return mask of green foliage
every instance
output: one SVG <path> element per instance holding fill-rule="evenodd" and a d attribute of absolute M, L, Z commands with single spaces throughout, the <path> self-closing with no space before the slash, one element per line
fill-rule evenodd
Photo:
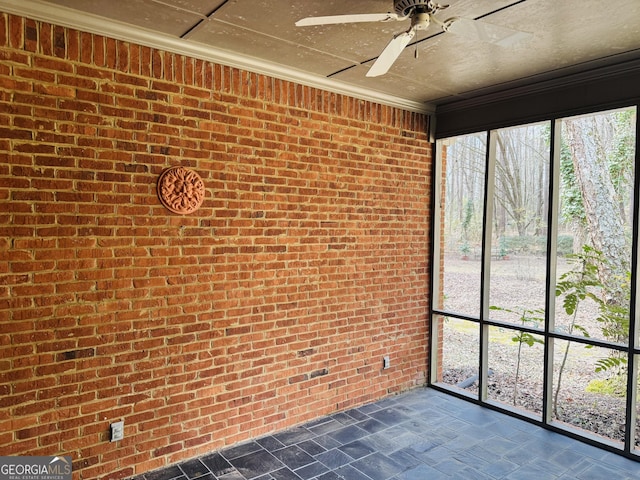
<path fill-rule="evenodd" d="M 602 323 L 602 331 L 606 338 L 618 342 L 627 340 L 629 333 L 629 310 L 628 306 L 630 303 L 630 281 L 631 271 L 625 273 L 625 279 L 621 284 L 621 288 L 624 293 L 624 298 L 621 299 L 621 304 L 601 300 L 599 304 L 599 316 L 597 320 Z"/>
<path fill-rule="evenodd" d="M 500 311 L 517 315 L 521 324 L 524 325 L 529 325 L 535 327 L 537 327 L 544 322 L 544 309 L 541 308 L 537 309 L 520 308 L 516 310 L 504 307 L 494 306 L 490 306 L 489 310 Z"/>
<path fill-rule="evenodd" d="M 602 301 L 589 288 L 602 286 L 598 277 L 598 265 L 602 259 L 602 253 L 585 244 L 581 253 L 570 256 L 570 260 L 577 264 L 576 266 L 562 275 L 556 285 L 556 297 L 563 296 L 563 308 L 568 315 L 574 316 L 580 302 L 589 298 L 599 303 Z"/>
<path fill-rule="evenodd" d="M 586 328 L 585 328 L 580 325 L 575 323 L 571 326 L 573 331 L 577 331 L 581 333 L 583 337 L 588 338 L 590 338 L 590 335 Z M 590 348 L 593 346 L 591 345 L 586 345 L 585 348 Z"/>
<path fill-rule="evenodd" d="M 506 257 L 508 253 L 508 250 L 504 236 L 501 236 L 498 243 L 498 250 L 500 258 Z"/>
<path fill-rule="evenodd" d="M 501 236 L 499 247 L 503 248 L 509 252 L 526 253 L 542 253 L 546 252 L 547 240 L 545 236 Z"/>
<path fill-rule="evenodd" d="M 470 228 L 474 213 L 473 208 L 473 201 L 469 198 L 465 203 L 464 208 L 463 217 L 461 225 L 463 231 L 462 234 L 462 242 L 459 247 L 460 252 L 463 256 L 467 256 L 471 252 L 471 248 L 468 241 L 469 237 L 469 228 Z"/>
<path fill-rule="evenodd" d="M 581 326 L 575 323 L 579 303 L 588 298 L 592 300 L 598 305 L 599 313 L 598 321 L 603 322 L 603 333 L 607 338 L 617 340 L 624 332 L 628 332 L 629 316 L 628 307 L 610 304 L 603 298 L 592 292 L 599 290 L 603 291 L 604 287 L 600 281 L 598 274 L 599 268 L 610 268 L 609 261 L 600 251 L 584 244 L 581 253 L 569 257 L 576 264 L 574 268 L 562 275 L 556 285 L 556 296 L 564 296 L 563 305 L 565 312 L 573 317 L 569 330 L 570 334 L 578 330 L 584 337 L 589 337 L 587 330 Z M 614 376 L 600 383 L 593 380 L 591 389 L 603 389 L 611 387 L 603 382 L 618 383 L 626 366 L 626 359 L 615 352 L 608 357 L 600 359 L 596 362 L 595 371 L 600 372 L 614 370 Z M 554 414 L 559 419 L 557 400 L 561 385 L 563 371 L 567 360 L 570 343 L 568 341 L 559 371 L 553 403 Z M 629 287 L 624 290 L 629 291 Z"/>
<path fill-rule="evenodd" d="M 572 156 L 569 146 L 564 142 L 561 146 L 560 158 L 561 194 L 561 201 L 562 207 L 561 211 L 562 221 L 568 224 L 576 223 L 582 225 L 586 225 L 586 216 L 582 196 L 575 173 Z"/>
<path fill-rule="evenodd" d="M 627 358 L 620 356 L 610 356 L 605 358 L 600 359 L 596 362 L 596 366 L 595 371 L 600 372 L 606 371 L 612 369 L 620 369 L 624 368 L 627 364 Z"/>
<path fill-rule="evenodd" d="M 635 146 L 635 130 L 633 129 L 635 112 L 631 109 L 627 109 L 614 114 L 613 118 L 616 133 L 612 150 L 608 156 L 609 171 L 616 194 L 623 199 L 628 193 L 628 189 L 632 186 L 632 181 L 634 168 Z"/>
<path fill-rule="evenodd" d="M 522 348 L 523 343 L 531 348 L 535 344 L 544 344 L 544 340 L 528 332 L 519 331 L 510 339 L 518 345 L 518 351 L 516 359 L 516 368 L 514 386 L 513 403 L 515 406 L 517 398 L 519 376 Z M 519 320 L 522 325 L 529 325 L 537 327 L 544 322 L 544 309 L 530 309 L 524 308 L 517 310 L 495 306 L 489 306 L 490 310 L 506 312 L 515 314 L 519 316 Z"/>
<path fill-rule="evenodd" d="M 629 298 L 624 299 L 623 304 L 619 304 L 608 302 L 606 293 L 598 275 L 599 269 L 610 268 L 607 258 L 599 251 L 585 244 L 581 253 L 569 256 L 572 260 L 578 264 L 578 268 L 573 269 L 561 276 L 556 286 L 556 296 L 564 295 L 563 308 L 568 315 L 574 315 L 579 302 L 588 298 L 594 301 L 598 306 L 599 314 L 597 321 L 601 322 L 604 336 L 610 340 L 618 342 L 624 340 L 628 337 L 629 325 Z M 622 290 L 629 296 L 630 292 L 630 272 L 626 272 Z M 604 293 L 597 296 L 596 291 L 600 291 Z M 580 327 L 574 324 L 574 328 Z"/>
<path fill-rule="evenodd" d="M 603 334 L 606 338 L 617 342 L 624 341 L 628 338 L 629 326 L 629 308 L 625 305 L 618 305 L 602 302 L 600 305 L 600 315 L 597 320 L 603 324 L 602 328 Z"/>
<path fill-rule="evenodd" d="M 586 388 L 587 393 L 588 392 L 608 395 L 621 396 L 625 396 L 626 392 L 625 391 L 624 382 L 618 377 L 612 377 L 614 378 L 602 379 L 594 379 L 590 381 Z"/>
<path fill-rule="evenodd" d="M 540 344 L 544 344 L 544 340 L 541 339 L 529 333 L 525 332 L 521 332 L 513 337 L 512 336 L 512 341 L 525 344 L 531 347 L 536 343 Z"/>
<path fill-rule="evenodd" d="M 579 334 L 587 338 L 591 337 L 588 330 L 576 322 L 578 309 L 582 301 L 589 299 L 597 304 L 599 311 L 598 321 L 603 324 L 603 332 L 606 337 L 618 341 L 629 331 L 629 312 L 627 307 L 608 303 L 599 293 L 606 293 L 599 277 L 599 269 L 611 267 L 606 257 L 599 251 L 585 244 L 580 253 L 568 255 L 569 261 L 574 263 L 574 267 L 559 277 L 556 287 L 556 297 L 562 297 L 562 306 L 566 314 L 572 317 L 568 330 L 569 335 Z M 507 312 L 517 315 L 521 324 L 537 326 L 544 321 L 542 309 L 513 309 L 491 306 L 490 310 Z M 615 375 L 608 381 L 612 384 L 621 377 L 621 372 L 626 366 L 626 358 L 615 354 L 597 361 L 595 371 L 599 372 L 615 370 Z M 531 347 L 538 343 L 543 344 L 543 340 L 527 332 L 518 331 L 511 340 L 518 344 L 518 350 L 516 370 L 516 386 L 514 392 L 514 405 L 516 400 L 521 350 L 523 344 Z M 562 362 L 559 369 L 553 403 L 553 407 L 556 418 L 560 418 L 558 412 L 558 395 L 561 387 L 563 372 L 566 364 L 571 343 L 567 342 Z M 599 383 L 591 388 L 610 388 L 609 384 Z M 567 236 L 567 248 L 572 239 Z M 627 286 L 631 276 L 627 273 Z M 631 289 L 624 287 L 626 293 Z M 523 237 L 517 240 L 523 242 Z M 589 344 L 585 348 L 592 348 Z"/>
<path fill-rule="evenodd" d="M 464 209 L 464 215 L 462 223 L 462 227 L 466 237 L 468 230 L 472 220 L 474 211 L 473 210 L 474 205 L 472 200 L 468 199 L 465 204 Z"/>
<path fill-rule="evenodd" d="M 565 257 L 571 255 L 573 252 L 573 237 L 570 235 L 558 235 L 557 240 L 557 251 L 558 255 L 565 256 Z"/>
<path fill-rule="evenodd" d="M 588 288 L 599 285 L 597 265 L 596 261 L 597 253 L 593 248 L 584 245 L 581 253 L 569 256 L 570 261 L 574 262 L 574 267 L 560 277 L 556 285 L 556 296 L 564 296 L 563 307 L 566 313 L 572 317 L 568 333 L 573 334 L 577 329 L 584 337 L 589 337 L 588 330 L 576 323 L 578 308 L 581 302 L 586 299 L 595 297 Z M 553 410 L 556 418 L 560 418 L 558 407 L 558 399 L 565 367 L 567 362 L 571 342 L 567 342 L 558 373 L 553 400 Z"/>

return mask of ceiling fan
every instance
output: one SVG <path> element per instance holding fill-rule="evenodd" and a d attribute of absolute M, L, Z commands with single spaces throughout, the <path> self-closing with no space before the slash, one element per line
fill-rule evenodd
<path fill-rule="evenodd" d="M 350 23 L 402 21 L 410 19 L 411 25 L 407 31 L 395 35 L 378 57 L 367 73 L 366 77 L 373 77 L 382 75 L 386 73 L 415 36 L 418 31 L 426 30 L 432 22 L 440 27 L 443 31 L 463 35 L 474 40 L 488 42 L 504 46 L 518 42 L 530 36 L 529 33 L 513 30 L 508 28 L 490 24 L 481 21 L 455 17 L 442 21 L 435 17 L 436 13 L 449 7 L 449 5 L 442 5 L 430 0 L 394 0 L 394 12 L 375 14 L 359 14 L 309 17 L 296 21 L 296 26 L 307 26 Z"/>

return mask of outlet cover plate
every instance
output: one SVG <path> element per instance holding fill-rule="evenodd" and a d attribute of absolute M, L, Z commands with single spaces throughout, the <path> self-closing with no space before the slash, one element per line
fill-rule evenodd
<path fill-rule="evenodd" d="M 118 421 L 120 422 L 115 422 L 110 425 L 111 429 L 111 442 L 115 442 L 118 441 L 123 440 L 124 436 L 124 421 Z"/>

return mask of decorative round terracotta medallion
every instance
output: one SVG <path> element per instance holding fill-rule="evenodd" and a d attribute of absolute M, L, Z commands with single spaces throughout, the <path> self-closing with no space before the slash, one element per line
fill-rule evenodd
<path fill-rule="evenodd" d="M 164 206 L 172 212 L 179 214 L 188 214 L 197 210 L 203 203 L 205 196 L 205 189 L 204 184 L 200 176 L 194 170 L 179 166 L 167 168 L 160 176 L 157 185 L 157 190 L 159 198 Z"/>

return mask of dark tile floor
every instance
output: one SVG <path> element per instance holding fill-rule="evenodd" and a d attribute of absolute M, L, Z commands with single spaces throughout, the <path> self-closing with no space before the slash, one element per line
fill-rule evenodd
<path fill-rule="evenodd" d="M 553 479 L 606 480 L 640 479 L 640 463 L 456 398 L 430 389 L 418 389 L 413 391 L 352 410 L 322 418 L 302 426 L 281 432 L 138 477 L 134 480 L 391 480 L 472 479 L 547 480 Z"/>

